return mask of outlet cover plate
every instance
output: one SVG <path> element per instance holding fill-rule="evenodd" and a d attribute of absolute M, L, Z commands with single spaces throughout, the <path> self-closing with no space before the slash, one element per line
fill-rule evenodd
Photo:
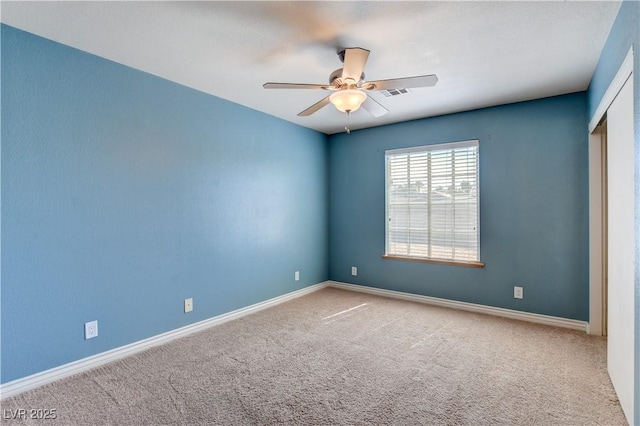
<path fill-rule="evenodd" d="M 185 313 L 192 312 L 193 310 L 193 300 L 192 298 L 188 298 L 184 300 L 184 311 Z"/>
<path fill-rule="evenodd" d="M 98 335 L 98 322 L 99 321 L 95 320 L 90 322 L 85 323 L 85 340 L 86 340 L 97 337 Z"/>
<path fill-rule="evenodd" d="M 514 286 L 514 298 L 517 299 L 523 299 L 523 287 Z"/>
<path fill-rule="evenodd" d="M 351 271 L 351 275 L 353 276 L 357 276 L 357 268 L 356 266 L 352 266 Z"/>
<path fill-rule="evenodd" d="M 299 271 L 295 271 L 294 276 L 295 281 L 299 281 L 300 277 L 300 273 Z"/>

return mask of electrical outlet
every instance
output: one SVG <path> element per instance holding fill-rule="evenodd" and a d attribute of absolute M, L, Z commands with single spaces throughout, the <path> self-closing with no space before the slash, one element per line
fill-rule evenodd
<path fill-rule="evenodd" d="M 357 267 L 353 266 L 352 265 L 351 272 L 352 276 L 357 276 Z"/>
<path fill-rule="evenodd" d="M 295 281 L 299 281 L 300 279 L 300 273 L 299 271 L 295 271 L 294 275 L 294 279 Z"/>
<path fill-rule="evenodd" d="M 514 298 L 519 299 L 523 299 L 523 287 L 514 286 Z"/>
<path fill-rule="evenodd" d="M 85 340 L 86 340 L 97 337 L 98 335 L 98 322 L 99 321 L 95 320 L 90 322 L 85 323 Z"/>
<path fill-rule="evenodd" d="M 191 298 L 189 298 L 184 300 L 184 312 L 187 313 L 193 311 L 193 299 Z"/>

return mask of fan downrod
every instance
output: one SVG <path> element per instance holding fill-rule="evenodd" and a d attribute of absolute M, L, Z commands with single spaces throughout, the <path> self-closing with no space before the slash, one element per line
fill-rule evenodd
<path fill-rule="evenodd" d="M 344 63 L 344 60 L 346 49 L 340 49 L 342 50 L 338 50 L 337 54 L 341 63 Z"/>

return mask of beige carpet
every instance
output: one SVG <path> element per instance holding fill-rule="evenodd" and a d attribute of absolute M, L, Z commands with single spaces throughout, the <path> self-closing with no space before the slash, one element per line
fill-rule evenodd
<path fill-rule="evenodd" d="M 2 409 L 57 409 L 56 421 L 33 420 L 31 424 L 112 425 L 172 424 L 259 425 L 282 424 L 326 425 L 412 424 L 441 425 L 622 425 L 627 424 L 605 369 L 606 340 L 577 332 L 328 288 L 238 320 L 221 325 L 82 374 L 3 401 Z"/>

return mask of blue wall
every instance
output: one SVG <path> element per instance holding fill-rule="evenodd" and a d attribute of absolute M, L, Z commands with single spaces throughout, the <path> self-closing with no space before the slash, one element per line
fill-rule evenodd
<path fill-rule="evenodd" d="M 589 119 L 594 114 L 606 90 L 610 84 L 631 47 L 634 51 L 634 103 L 635 125 L 635 168 L 636 172 L 635 185 L 635 225 L 636 245 L 635 262 L 636 266 L 635 287 L 635 378 L 634 423 L 640 425 L 640 266 L 640 236 L 640 174 L 640 111 L 640 1 L 623 1 L 618 14 L 602 52 L 588 91 L 589 107 Z"/>
<path fill-rule="evenodd" d="M 638 44 L 639 3 L 624 2 L 588 92 L 403 123 L 331 136 L 326 136 L 240 106 L 2 25 L 2 242 L 1 382 L 4 383 L 307 286 L 330 279 L 439 297 L 584 320 L 588 318 L 587 121 L 632 42 Z M 384 260 L 384 149 L 479 138 L 480 142 L 481 180 L 481 260 L 487 264 L 483 269 Z M 100 321 L 100 337 L 83 341 L 83 323 L 95 319 Z M 196 310 L 191 314 L 182 314 L 182 299 L 193 296 Z M 523 285 L 526 298 L 516 301 L 512 296 L 513 285 Z M 638 93 L 640 73 L 636 72 L 636 115 L 640 112 Z M 301 282 L 293 282 L 293 271 L 301 270 Z M 358 277 L 350 276 L 350 266 L 359 266 Z M 640 300 L 638 296 L 636 314 L 640 319 Z"/>
<path fill-rule="evenodd" d="M 330 138 L 330 279 L 339 281 L 461 301 L 583 320 L 588 320 L 588 166 L 586 100 L 585 93 L 569 95 L 408 122 L 336 135 Z M 482 269 L 381 259 L 385 245 L 384 150 L 469 139 L 480 139 L 480 236 Z M 524 286 L 524 300 L 513 299 L 513 285 Z M 351 266 L 358 266 L 358 277 L 351 276 Z"/>
<path fill-rule="evenodd" d="M 325 135 L 3 25 L 2 30 L 2 325 L 2 383 L 10 381 L 308 286 L 328 279 L 328 153 Z M 84 341 L 83 324 L 96 318 L 99 322 L 99 338 Z M 183 314 L 183 298 L 194 297 L 194 313 Z M 301 271 L 301 281 L 293 282 L 295 270 Z"/>

